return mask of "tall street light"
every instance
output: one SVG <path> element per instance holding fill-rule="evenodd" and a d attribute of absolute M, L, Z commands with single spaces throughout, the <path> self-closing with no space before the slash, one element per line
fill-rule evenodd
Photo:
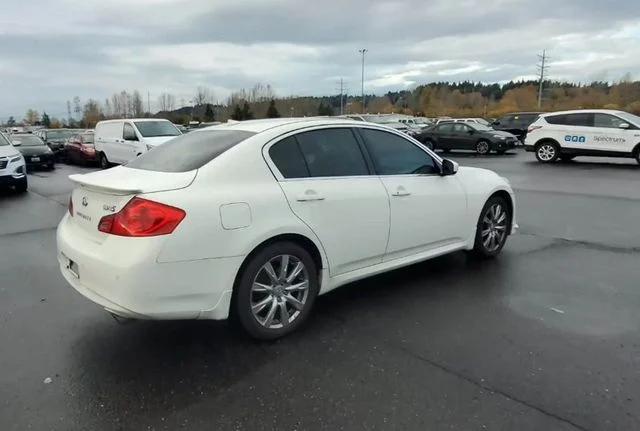
<path fill-rule="evenodd" d="M 365 105 L 364 84 L 364 69 L 365 53 L 369 50 L 365 49 L 361 49 L 357 52 L 361 53 L 362 57 L 361 81 L 361 88 L 362 108 L 362 113 L 365 113 Z"/>

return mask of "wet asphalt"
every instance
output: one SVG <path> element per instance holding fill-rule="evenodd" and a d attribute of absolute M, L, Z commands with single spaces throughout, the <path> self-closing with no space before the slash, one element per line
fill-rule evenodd
<path fill-rule="evenodd" d="M 30 190 L 26 195 L 0 194 L 0 430 L 173 430 L 178 429 L 307 430 L 376 430 L 399 429 L 432 430 L 640 430 L 640 167 L 631 160 L 577 158 L 575 162 L 541 166 L 531 155 L 520 151 L 512 155 L 480 157 L 455 152 L 450 156 L 464 165 L 490 168 L 509 178 L 517 193 L 520 229 L 497 260 L 478 262 L 461 252 L 349 285 L 320 298 L 312 318 L 302 330 L 277 342 L 263 343 L 250 340 L 224 322 L 138 322 L 122 325 L 68 287 L 59 273 L 55 255 L 55 227 L 65 211 L 71 185 L 66 175 L 89 170 L 60 164 L 55 171 L 30 174 Z"/>

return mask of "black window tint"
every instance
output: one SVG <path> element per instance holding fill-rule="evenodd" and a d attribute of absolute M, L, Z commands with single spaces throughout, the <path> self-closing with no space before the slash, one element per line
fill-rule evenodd
<path fill-rule="evenodd" d="M 453 129 L 453 123 L 447 123 L 439 125 L 437 131 L 441 133 L 451 133 Z"/>
<path fill-rule="evenodd" d="M 620 124 L 627 122 L 612 115 L 607 114 L 595 113 L 594 116 L 594 127 L 613 128 L 619 128 Z"/>
<path fill-rule="evenodd" d="M 188 134 L 179 136 L 130 161 L 127 166 L 131 168 L 164 172 L 185 172 L 200 168 L 237 144 L 255 134 L 251 132 L 232 130 L 210 130 L 205 131 L 195 131 Z"/>
<path fill-rule="evenodd" d="M 593 124 L 593 114 L 587 113 L 577 113 L 575 114 L 567 114 L 565 122 L 566 125 L 576 126 L 591 127 Z"/>
<path fill-rule="evenodd" d="M 335 128 L 306 132 L 296 135 L 300 148 L 305 160 L 311 177 L 346 176 L 369 175 L 368 169 L 360 148 L 351 130 L 347 128 Z"/>
<path fill-rule="evenodd" d="M 465 124 L 461 123 L 455 123 L 453 126 L 453 132 L 458 134 L 462 134 L 467 132 L 470 129 Z"/>
<path fill-rule="evenodd" d="M 429 174 L 438 173 L 439 169 L 433 158 L 422 149 L 408 140 L 388 132 L 370 129 L 360 129 L 366 143 L 367 148 L 373 159 L 376 170 L 379 175 L 422 174 Z"/>
<path fill-rule="evenodd" d="M 565 125 L 567 120 L 566 117 L 568 116 L 564 115 L 552 115 L 554 116 L 549 116 L 545 117 L 545 121 L 550 124 L 559 125 Z"/>
<path fill-rule="evenodd" d="M 297 140 L 293 137 L 288 137 L 272 146 L 269 150 L 269 154 L 272 160 L 284 178 L 297 178 L 308 177 L 309 173 L 304 159 L 298 145 Z"/>

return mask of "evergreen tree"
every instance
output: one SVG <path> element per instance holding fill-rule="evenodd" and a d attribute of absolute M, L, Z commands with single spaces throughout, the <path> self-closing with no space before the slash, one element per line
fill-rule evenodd
<path fill-rule="evenodd" d="M 16 122 L 13 116 L 10 116 L 7 122 L 7 125 L 11 127 L 15 125 L 16 123 Z"/>
<path fill-rule="evenodd" d="M 278 118 L 281 116 L 280 115 L 275 105 L 275 100 L 271 99 L 266 113 L 266 117 L 269 118 Z"/>
<path fill-rule="evenodd" d="M 207 103 L 205 112 L 204 117 L 205 122 L 211 122 L 215 121 L 215 115 L 213 110 L 213 106 L 211 103 Z"/>
<path fill-rule="evenodd" d="M 239 105 L 236 104 L 234 108 L 234 110 L 231 116 L 232 119 L 238 121 L 239 121 L 243 120 L 243 114 L 242 110 Z"/>
<path fill-rule="evenodd" d="M 47 128 L 50 128 L 51 122 L 50 118 L 46 112 L 43 112 L 42 118 L 41 121 L 43 125 Z"/>
<path fill-rule="evenodd" d="M 321 100 L 321 102 L 318 108 L 318 115 L 321 116 L 332 116 L 333 114 L 333 110 L 331 106 L 330 105 L 326 105 Z"/>
<path fill-rule="evenodd" d="M 254 116 L 252 112 L 250 111 L 250 107 L 248 103 L 248 102 L 245 101 L 243 104 L 242 111 L 242 119 L 245 120 L 250 120 L 254 118 Z"/>

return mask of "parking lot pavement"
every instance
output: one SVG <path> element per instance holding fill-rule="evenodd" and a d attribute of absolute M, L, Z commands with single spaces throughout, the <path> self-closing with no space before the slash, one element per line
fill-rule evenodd
<path fill-rule="evenodd" d="M 521 232 L 510 239 L 504 253 L 496 260 L 479 262 L 458 253 L 346 286 L 320 298 L 307 327 L 287 338 L 271 343 L 257 343 L 230 329 L 225 322 L 139 322 L 121 325 L 69 288 L 59 274 L 55 257 L 55 225 L 65 210 L 70 185 L 65 175 L 82 169 L 62 165 L 54 172 L 31 175 L 28 195 L 0 195 L 0 344 L 0 428 L 4 430 L 43 429 L 75 430 L 98 429 L 469 429 L 567 430 L 640 429 L 640 322 L 639 255 L 640 167 L 630 161 L 576 159 L 573 163 L 546 165 L 535 163 L 531 154 L 482 157 L 453 153 L 449 156 L 465 165 L 490 168 L 510 179 L 517 193 Z"/>

